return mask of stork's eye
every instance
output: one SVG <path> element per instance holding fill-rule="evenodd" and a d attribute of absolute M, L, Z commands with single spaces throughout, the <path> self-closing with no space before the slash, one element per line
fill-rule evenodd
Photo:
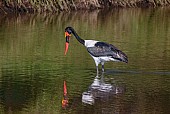
<path fill-rule="evenodd" d="M 68 33 L 71 34 L 71 30 L 67 30 Z"/>

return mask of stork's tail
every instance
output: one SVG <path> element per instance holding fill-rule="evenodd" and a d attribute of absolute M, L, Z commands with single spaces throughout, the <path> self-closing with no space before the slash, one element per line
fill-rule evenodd
<path fill-rule="evenodd" d="M 111 49 L 114 53 L 112 56 L 113 58 L 119 60 L 117 61 L 121 61 L 127 63 L 128 63 L 128 58 L 126 54 L 114 46 L 115 45 L 110 44 L 111 48 Z"/>
<path fill-rule="evenodd" d="M 117 54 L 116 58 L 118 61 L 122 61 L 123 62 L 128 63 L 128 59 L 127 55 L 123 52 L 119 50 L 117 50 Z"/>

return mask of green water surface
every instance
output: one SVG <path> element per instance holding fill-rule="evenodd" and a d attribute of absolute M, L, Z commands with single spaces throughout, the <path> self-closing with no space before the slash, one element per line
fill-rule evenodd
<path fill-rule="evenodd" d="M 100 114 L 168 114 L 170 111 L 170 30 L 170 8 L 148 9 L 131 9 L 121 9 L 89 11 L 67 12 L 56 14 L 33 14 L 0 16 L 0 113 L 15 114 Z M 89 90 L 90 86 L 94 81 L 96 76 L 96 71 L 94 62 L 84 47 L 76 41 L 73 35 L 70 40 L 70 46 L 66 57 L 64 54 L 64 49 L 65 43 L 64 30 L 66 26 L 71 26 L 74 28 L 81 38 L 103 41 L 113 44 L 127 54 L 129 59 L 129 63 L 111 62 L 105 64 L 105 71 L 103 75 L 100 71 L 98 79 L 104 84 L 105 84 L 121 88 L 121 92 L 117 94 L 112 94 L 109 92 L 102 92 L 95 90 L 94 94 L 94 104 L 87 104 L 82 102 L 82 93 Z M 69 105 L 66 109 L 62 109 L 61 102 L 63 95 L 63 83 L 64 79 L 67 83 L 67 88 L 69 101 Z"/>

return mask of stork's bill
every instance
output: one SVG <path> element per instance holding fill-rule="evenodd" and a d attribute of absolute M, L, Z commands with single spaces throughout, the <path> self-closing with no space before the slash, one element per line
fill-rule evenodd
<path fill-rule="evenodd" d="M 66 41 L 65 46 L 65 50 L 64 54 L 66 55 L 68 50 L 70 37 L 71 37 L 71 33 L 70 35 L 66 30 L 65 35 Z"/>

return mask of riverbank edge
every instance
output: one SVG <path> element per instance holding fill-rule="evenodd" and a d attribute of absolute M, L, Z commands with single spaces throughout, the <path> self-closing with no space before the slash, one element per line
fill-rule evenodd
<path fill-rule="evenodd" d="M 81 1 L 65 0 L 56 1 L 52 0 L 45 0 L 42 2 L 34 0 L 36 1 L 32 2 L 34 1 L 24 1 L 24 2 L 20 0 L 11 0 L 10 2 L 5 0 L 1 0 L 3 1 L 0 1 L 0 14 L 19 13 L 23 13 L 46 12 L 59 12 L 63 11 L 80 10 L 91 10 L 109 8 L 138 8 L 157 7 L 163 7 L 170 6 L 170 0 L 79 0 Z"/>

